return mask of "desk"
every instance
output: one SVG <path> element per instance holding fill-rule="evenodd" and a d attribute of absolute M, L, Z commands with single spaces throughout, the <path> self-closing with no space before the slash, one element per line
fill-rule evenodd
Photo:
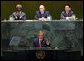
<path fill-rule="evenodd" d="M 35 60 L 39 59 L 50 60 L 81 60 L 81 52 L 80 51 L 76 49 L 77 50 L 73 49 L 62 49 L 64 48 L 60 49 L 50 49 L 42 48 L 38 48 L 38 51 L 36 47 L 36 49 L 34 48 L 30 49 L 32 48 L 29 49 L 25 49 L 19 50 L 15 49 L 17 50 L 4 50 L 3 52 L 2 59 L 5 60 Z"/>

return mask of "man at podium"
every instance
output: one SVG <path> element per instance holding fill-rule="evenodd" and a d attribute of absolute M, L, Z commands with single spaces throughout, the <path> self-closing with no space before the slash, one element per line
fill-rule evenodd
<path fill-rule="evenodd" d="M 45 11 L 45 6 L 44 5 L 40 5 L 39 7 L 39 11 L 36 11 L 35 18 L 35 19 L 44 21 L 49 20 L 51 20 L 51 16 L 49 12 L 50 11 Z"/>
<path fill-rule="evenodd" d="M 48 39 L 44 38 L 44 34 L 41 30 L 38 35 L 38 37 L 33 40 L 34 47 L 50 47 L 50 45 L 48 41 Z"/>
<path fill-rule="evenodd" d="M 16 7 L 16 12 L 13 12 L 11 16 L 10 14 L 9 20 L 26 20 L 26 15 L 23 11 L 22 13 L 22 5 L 21 4 L 17 4 Z"/>

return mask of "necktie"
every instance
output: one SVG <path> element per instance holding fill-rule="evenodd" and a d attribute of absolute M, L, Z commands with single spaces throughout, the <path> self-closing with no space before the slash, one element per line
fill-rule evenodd
<path fill-rule="evenodd" d="M 39 44 L 39 47 L 41 47 L 41 41 Z"/>

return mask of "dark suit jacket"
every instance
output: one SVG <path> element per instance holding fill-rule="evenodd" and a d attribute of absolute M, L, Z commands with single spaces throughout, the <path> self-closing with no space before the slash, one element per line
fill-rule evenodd
<path fill-rule="evenodd" d="M 39 47 L 39 40 L 40 39 L 36 38 L 33 40 L 34 46 L 35 47 Z M 43 38 L 45 39 L 43 39 L 41 45 L 42 43 L 42 47 L 47 47 L 48 46 L 49 47 L 51 45 L 47 45 L 46 42 L 47 39 Z"/>
<path fill-rule="evenodd" d="M 16 12 L 13 12 L 12 15 L 9 16 L 12 17 L 16 20 L 26 20 L 26 14 L 23 12 L 20 13 L 18 18 L 17 14 L 16 16 Z"/>
<path fill-rule="evenodd" d="M 43 17 L 46 18 L 49 16 L 50 16 L 49 11 L 45 11 L 44 14 L 40 14 L 42 13 L 40 11 L 36 11 L 35 18 L 35 19 L 39 20 L 38 19 Z"/>
<path fill-rule="evenodd" d="M 61 19 L 65 19 L 67 17 L 72 17 L 70 16 L 74 15 L 73 11 L 69 11 L 68 15 L 65 11 L 62 11 L 61 15 Z"/>

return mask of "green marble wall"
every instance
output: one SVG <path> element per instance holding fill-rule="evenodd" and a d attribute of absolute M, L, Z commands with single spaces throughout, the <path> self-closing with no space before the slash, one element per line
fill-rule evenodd
<path fill-rule="evenodd" d="M 1 25 L 1 39 L 2 47 L 6 46 L 7 47 L 8 47 L 10 40 L 11 42 L 12 37 L 19 37 L 21 38 L 21 42 L 19 43 L 19 47 L 33 47 L 33 42 L 32 42 L 35 37 L 37 37 L 37 35 L 40 30 L 44 31 L 45 35 L 45 38 L 49 38 L 48 39 L 51 45 L 51 47 L 57 47 L 72 48 L 82 48 L 83 46 L 83 22 L 81 21 L 57 21 L 47 22 L 43 22 L 37 21 L 39 22 L 18 22 L 20 23 L 16 22 L 11 22 L 13 23 L 7 22 L 2 22 Z"/>

